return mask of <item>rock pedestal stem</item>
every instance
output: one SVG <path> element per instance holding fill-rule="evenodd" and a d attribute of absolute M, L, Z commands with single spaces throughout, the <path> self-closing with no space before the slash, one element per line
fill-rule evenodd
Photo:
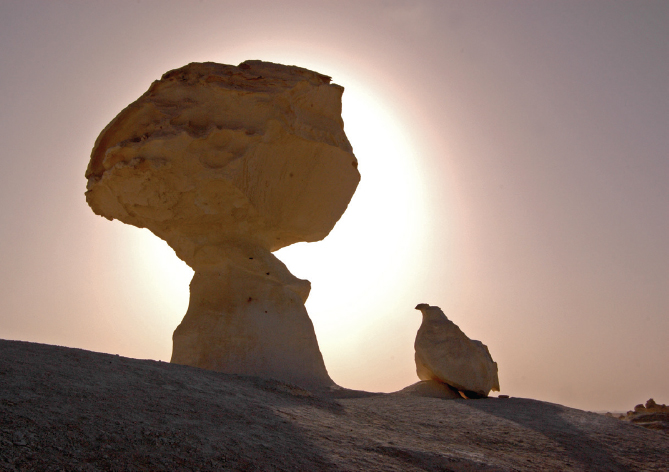
<path fill-rule="evenodd" d="M 257 247 L 246 251 L 239 248 L 232 252 L 233 257 L 215 267 L 204 268 L 196 271 L 190 285 L 190 303 L 184 319 L 174 332 L 172 362 L 229 373 L 272 377 L 309 387 L 324 387 L 334 384 L 327 373 L 312 324 L 304 304 L 310 288 L 309 282 L 295 278 L 278 259 L 266 250 Z"/>

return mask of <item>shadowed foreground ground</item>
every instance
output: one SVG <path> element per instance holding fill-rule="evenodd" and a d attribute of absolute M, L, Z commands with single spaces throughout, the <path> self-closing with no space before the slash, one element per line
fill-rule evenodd
<path fill-rule="evenodd" d="M 276 381 L 227 375 L 183 366 L 39 344 L 0 340 L 0 471 L 9 470 L 272 470 L 495 471 L 588 471 L 669 470 L 669 435 L 596 414 L 529 399 L 444 400 L 393 394 L 370 394 L 348 391 L 313 393 Z"/>

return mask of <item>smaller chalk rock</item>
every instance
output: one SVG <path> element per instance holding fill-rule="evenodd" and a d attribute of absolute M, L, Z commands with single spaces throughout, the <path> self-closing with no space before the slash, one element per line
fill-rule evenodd
<path fill-rule="evenodd" d="M 479 341 L 471 340 L 452 322 L 445 315 L 439 307 L 422 303 L 415 307 L 423 314 L 423 320 L 416 337 L 415 344 L 415 359 L 418 377 L 422 380 L 435 380 L 445 383 L 463 393 L 468 398 L 487 397 L 490 391 L 499 391 L 498 368 L 491 356 L 486 345 Z"/>

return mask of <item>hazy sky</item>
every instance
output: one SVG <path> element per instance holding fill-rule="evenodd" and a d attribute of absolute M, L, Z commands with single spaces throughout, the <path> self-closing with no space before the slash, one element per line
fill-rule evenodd
<path fill-rule="evenodd" d="M 0 1 L 0 11 L 0 338 L 49 343 L 142 358 L 170 360 L 172 332 L 186 312 L 191 271 L 163 242 L 149 232 L 98 217 L 86 206 L 84 173 L 94 141 L 105 125 L 165 72 L 199 60 L 235 64 L 250 58 L 297 65 L 325 73 L 344 88 L 344 125 L 357 157 L 363 180 L 345 215 L 324 242 L 291 246 L 276 253 L 296 276 L 311 280 L 313 289 L 307 304 L 329 372 L 341 386 L 376 391 L 394 391 L 417 381 L 412 346 L 421 318 L 416 303 L 438 305 L 470 337 L 485 342 L 498 363 L 502 393 L 539 399 L 591 410 L 626 410 L 650 398 L 669 404 L 669 1 L 357 1 L 267 2 L 255 1 Z"/>

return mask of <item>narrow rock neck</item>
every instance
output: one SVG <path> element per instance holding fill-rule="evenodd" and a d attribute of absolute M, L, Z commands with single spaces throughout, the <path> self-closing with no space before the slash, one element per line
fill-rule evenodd
<path fill-rule="evenodd" d="M 220 273 L 233 272 L 250 277 L 257 277 L 258 281 L 263 280 L 271 284 L 278 284 L 296 293 L 304 304 L 309 296 L 311 285 L 309 281 L 295 277 L 281 261 L 268 250 L 262 246 L 242 243 L 230 243 L 226 244 L 203 246 L 196 251 L 192 267 L 196 273 L 210 273 L 215 272 Z"/>

